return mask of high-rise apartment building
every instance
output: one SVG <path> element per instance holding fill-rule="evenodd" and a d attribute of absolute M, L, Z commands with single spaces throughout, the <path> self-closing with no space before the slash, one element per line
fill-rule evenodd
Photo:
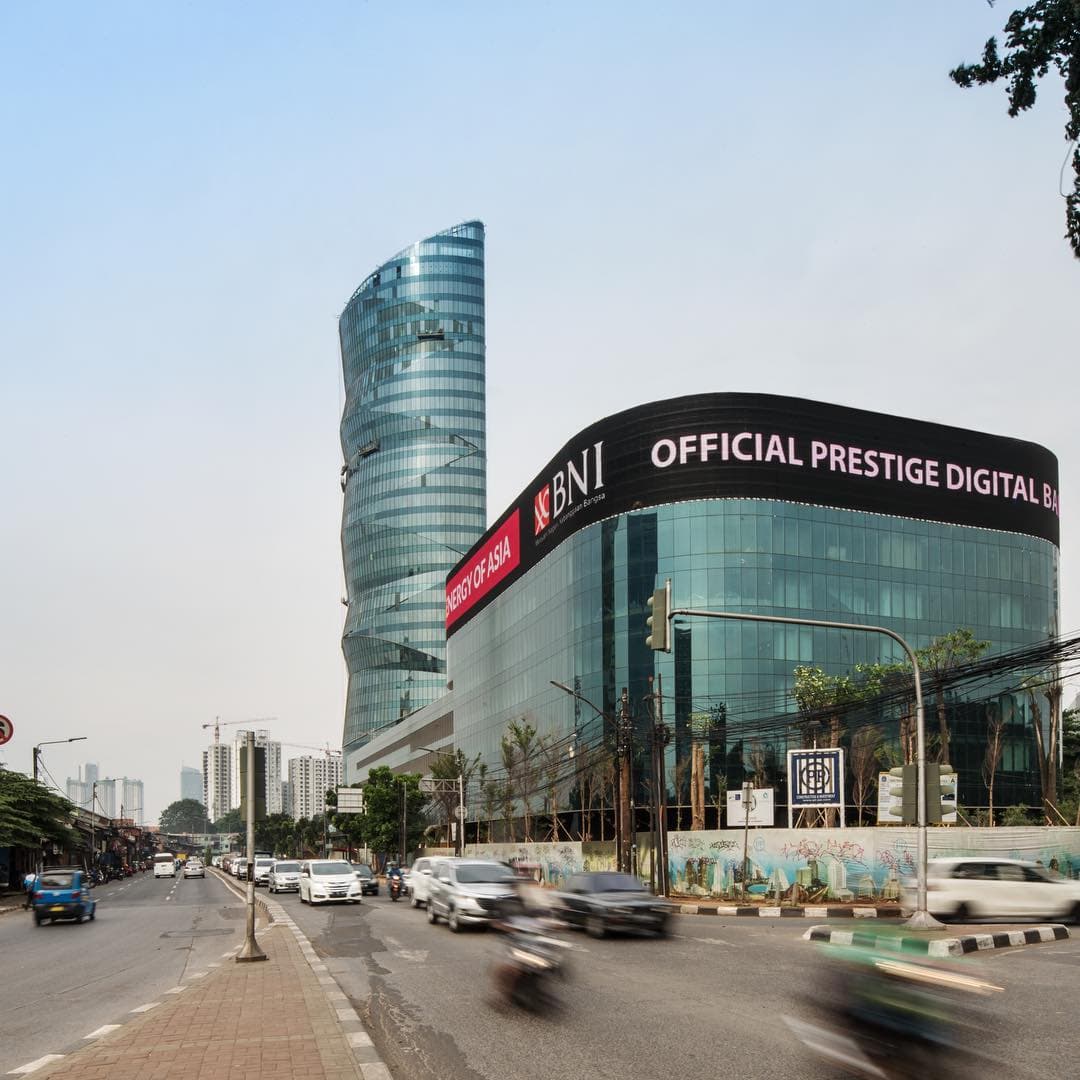
<path fill-rule="evenodd" d="M 78 809 L 89 810 L 92 797 L 92 784 L 84 780 L 69 777 L 66 781 L 66 795 L 70 802 Z"/>
<path fill-rule="evenodd" d="M 137 825 L 141 825 L 143 821 L 144 793 L 144 785 L 142 781 L 125 777 L 116 782 L 120 785 L 120 817 L 126 820 L 131 820 Z"/>
<path fill-rule="evenodd" d="M 445 579 L 448 572 L 481 535 L 486 525 L 484 226 L 472 220 L 416 242 L 373 271 L 356 290 L 338 320 L 346 400 L 340 430 L 344 462 L 342 540 L 348 612 L 343 633 L 343 650 L 349 677 L 343 737 L 345 749 L 360 747 L 375 733 L 441 696 L 446 688 Z"/>
<path fill-rule="evenodd" d="M 189 799 L 203 803 L 203 777 L 199 769 L 186 766 L 182 766 L 180 776 L 180 798 L 184 800 Z"/>
<path fill-rule="evenodd" d="M 233 807 L 232 788 L 232 745 L 215 741 L 203 753 L 203 802 L 211 823 L 215 822 Z"/>
<path fill-rule="evenodd" d="M 326 791 L 340 786 L 342 781 L 342 760 L 340 756 L 318 757 L 309 755 L 298 758 L 290 759 L 288 763 L 288 787 L 292 804 L 291 815 L 294 819 L 311 818 L 324 812 Z"/>
<path fill-rule="evenodd" d="M 282 812 L 281 784 L 282 780 L 282 746 L 280 742 L 271 740 L 266 730 L 255 731 L 257 748 L 264 748 L 266 752 L 265 796 L 267 813 L 270 814 Z M 240 751 L 246 744 L 248 731 L 244 730 L 236 732 L 231 762 L 232 776 L 232 806 L 238 808 L 241 804 L 240 775 Z"/>

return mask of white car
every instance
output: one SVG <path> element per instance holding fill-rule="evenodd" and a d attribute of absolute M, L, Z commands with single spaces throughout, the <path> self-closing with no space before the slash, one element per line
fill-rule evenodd
<path fill-rule="evenodd" d="M 406 890 L 409 894 L 411 906 L 416 909 L 422 904 L 426 905 L 430 895 L 433 870 L 434 859 L 430 857 L 418 857 L 413 864 L 407 879 Z"/>
<path fill-rule="evenodd" d="M 362 888 L 350 862 L 343 860 L 308 860 L 300 864 L 298 891 L 301 903 L 319 903 L 333 901 L 345 901 L 360 904 L 362 897 Z"/>
<path fill-rule="evenodd" d="M 267 880 L 267 885 L 269 893 L 278 893 L 284 891 L 299 891 L 300 863 L 294 860 L 276 860 L 271 868 Z"/>
<path fill-rule="evenodd" d="M 927 908 L 932 915 L 951 920 L 1004 918 L 1013 920 L 1046 919 L 1080 922 L 1080 881 L 1069 880 L 1032 862 L 992 857 L 930 859 L 927 872 Z M 915 906 L 915 882 L 908 878 L 904 884 L 903 905 L 911 909 Z"/>
<path fill-rule="evenodd" d="M 275 862 L 274 858 L 266 856 L 256 856 L 254 860 L 254 865 L 253 880 L 256 887 L 267 884 L 269 874 Z"/>

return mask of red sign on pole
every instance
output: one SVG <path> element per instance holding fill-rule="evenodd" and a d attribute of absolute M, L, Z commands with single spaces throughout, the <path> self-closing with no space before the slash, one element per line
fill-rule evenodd
<path fill-rule="evenodd" d="M 7 717 L 0 715 L 0 745 L 7 743 L 12 737 L 14 730 L 13 723 Z"/>

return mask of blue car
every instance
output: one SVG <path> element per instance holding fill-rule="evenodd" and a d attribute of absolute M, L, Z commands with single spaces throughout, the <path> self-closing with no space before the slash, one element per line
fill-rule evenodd
<path fill-rule="evenodd" d="M 45 868 L 36 880 L 32 895 L 32 907 L 35 923 L 39 926 L 46 920 L 71 919 L 80 924 L 85 918 L 95 919 L 96 900 L 91 897 L 83 869 L 70 867 Z"/>

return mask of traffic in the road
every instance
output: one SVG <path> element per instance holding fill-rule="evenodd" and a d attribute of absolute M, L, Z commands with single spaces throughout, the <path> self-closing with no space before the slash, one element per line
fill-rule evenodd
<path fill-rule="evenodd" d="M 170 854 L 171 874 L 161 877 L 147 871 L 86 890 L 81 869 L 70 868 L 40 873 L 35 894 L 42 894 L 30 910 L 13 910 L 0 917 L 0 955 L 3 959 L 5 985 L 3 1037 L 0 1041 L 0 1075 L 31 1061 L 83 1045 L 86 1037 L 106 1025 L 121 1024 L 139 1010 L 166 1000 L 166 995 L 222 963 L 222 954 L 239 944 L 243 935 L 243 910 L 238 896 L 213 876 L 193 879 L 179 872 Z"/>
<path fill-rule="evenodd" d="M 905 1037 L 921 1056 L 932 1052 L 935 1065 L 925 1076 L 1034 1076 L 1027 1062 L 1040 1058 L 1046 1045 L 1072 1040 L 1072 1053 L 1080 1052 L 1080 1039 L 1060 1030 L 1056 1010 L 1041 1010 L 1035 990 L 1047 960 L 989 966 L 984 958 L 928 963 L 915 956 L 894 964 L 871 949 L 824 949 L 804 941 L 806 920 L 685 916 L 630 883 L 588 875 L 568 881 L 565 893 L 544 889 L 489 860 L 423 858 L 412 866 L 401 903 L 392 901 L 384 883 L 368 898 L 275 895 L 366 1019 L 395 1076 L 405 1080 L 558 1080 L 562 1078 L 671 1075 L 689 1080 L 770 1075 L 775 1072 L 817 1080 L 841 1076 L 837 1063 L 821 1059 L 819 1040 L 841 1014 L 849 1033 L 859 1010 L 884 986 L 907 1012 Z M 517 978 L 547 964 L 552 976 L 533 997 L 515 994 Z M 567 903 L 612 905 L 620 923 L 599 923 L 567 908 Z M 464 919 L 458 909 L 468 885 L 478 892 L 485 915 Z M 920 1009 L 944 1005 L 953 1011 L 919 1037 Z M 1064 994 L 1080 993 L 1080 966 L 1055 972 Z M 702 1047 L 739 1046 L 739 1054 L 703 1053 Z M 843 1052 L 863 1052 L 841 1032 Z M 637 925 L 636 899 L 642 920 L 662 919 L 661 925 Z M 314 861 L 300 861 L 300 880 Z M 368 867 L 352 868 L 361 882 Z"/>

